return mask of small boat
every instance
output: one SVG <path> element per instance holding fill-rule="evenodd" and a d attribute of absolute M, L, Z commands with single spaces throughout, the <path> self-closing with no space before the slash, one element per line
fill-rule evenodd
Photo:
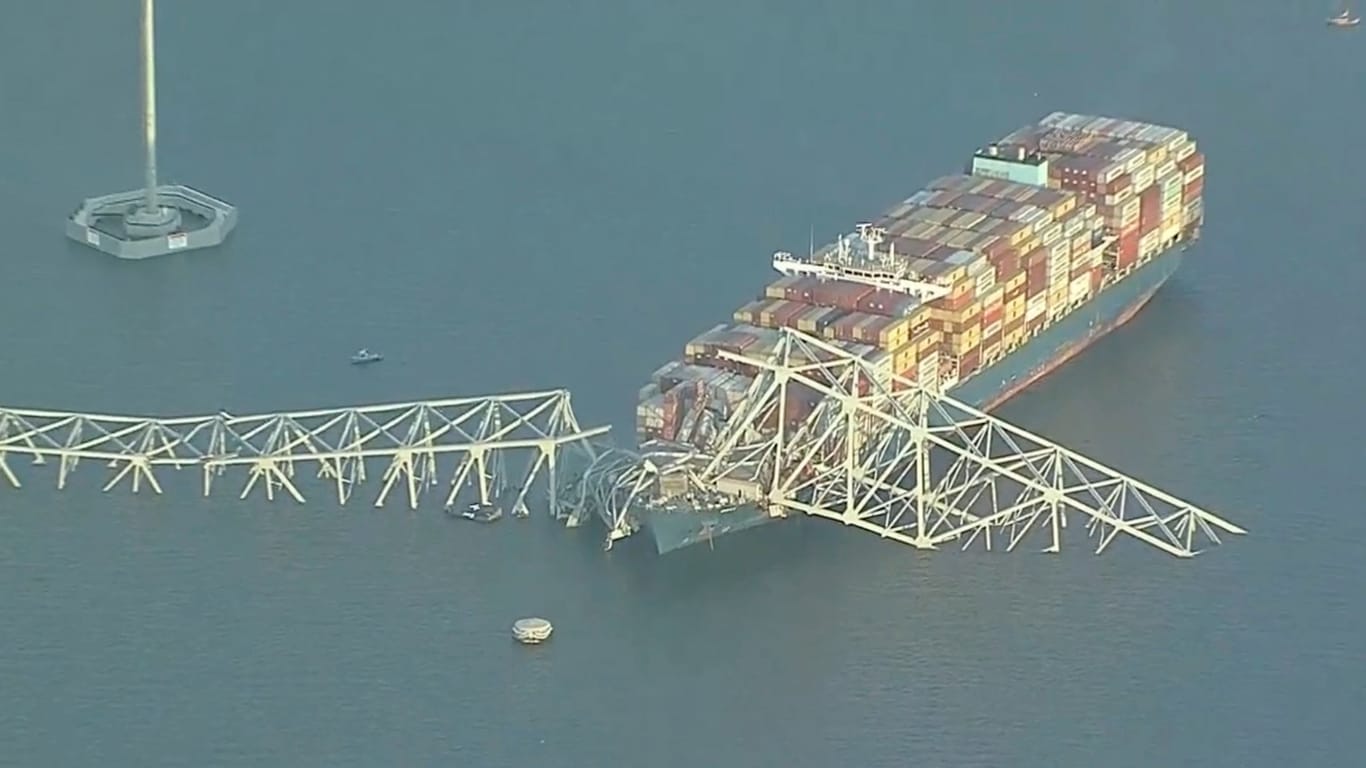
<path fill-rule="evenodd" d="M 494 504 L 487 504 L 475 503 L 469 505 L 466 510 L 462 513 L 462 517 L 478 522 L 487 523 L 491 523 L 500 519 L 503 513 L 501 507 Z"/>
<path fill-rule="evenodd" d="M 1339 28 L 1348 28 L 1357 26 L 1360 22 L 1360 18 L 1353 15 L 1349 8 L 1344 8 L 1340 13 L 1327 19 L 1327 25 Z"/>
<path fill-rule="evenodd" d="M 367 349 L 361 349 L 351 357 L 351 363 L 354 365 L 362 365 L 379 362 L 383 360 L 383 355 L 378 353 L 372 352 Z"/>

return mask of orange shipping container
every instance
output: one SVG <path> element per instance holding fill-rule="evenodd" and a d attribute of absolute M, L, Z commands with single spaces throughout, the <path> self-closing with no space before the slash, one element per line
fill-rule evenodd
<path fill-rule="evenodd" d="M 1201 177 L 1188 184 L 1184 185 L 1182 195 L 1183 203 L 1189 203 L 1202 195 L 1204 178 Z"/>
<path fill-rule="evenodd" d="M 1160 223 L 1162 216 L 1162 207 L 1161 190 L 1158 186 L 1154 185 L 1143 191 L 1140 197 L 1140 229 L 1146 232 Z"/>

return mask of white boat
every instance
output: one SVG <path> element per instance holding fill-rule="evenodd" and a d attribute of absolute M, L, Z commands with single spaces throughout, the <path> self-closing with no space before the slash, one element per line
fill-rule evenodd
<path fill-rule="evenodd" d="M 1360 18 L 1353 15 L 1349 8 L 1344 8 L 1340 13 L 1327 19 L 1327 25 L 1334 27 L 1343 28 L 1356 27 L 1360 22 Z"/>
<path fill-rule="evenodd" d="M 502 517 L 503 512 L 501 507 L 493 503 L 487 504 L 475 503 L 470 505 L 462 514 L 464 518 L 478 522 L 489 523 L 495 522 Z"/>
<path fill-rule="evenodd" d="M 378 362 L 383 360 L 383 356 L 378 353 L 372 352 L 367 349 L 362 349 L 352 356 L 351 361 L 352 365 L 363 365 Z"/>

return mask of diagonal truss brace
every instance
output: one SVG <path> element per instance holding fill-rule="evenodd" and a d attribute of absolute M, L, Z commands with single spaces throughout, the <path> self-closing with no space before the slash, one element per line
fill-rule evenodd
<path fill-rule="evenodd" d="M 708 446 L 678 446 L 597 466 L 576 498 L 594 505 L 612 530 L 630 530 L 634 522 L 632 508 L 659 494 L 660 479 L 671 474 L 685 475 L 688 492 L 702 494 L 724 479 L 756 478 L 772 516 L 796 512 L 834 520 L 928 551 L 950 545 L 1013 550 L 1032 537 L 1042 537 L 1044 552 L 1059 552 L 1070 519 L 1077 518 L 1099 554 L 1121 534 L 1178 557 L 1192 557 L 1203 545 L 1220 543 L 1222 534 L 1244 534 L 1243 528 L 1142 481 L 915 382 L 887 374 L 832 344 L 793 329 L 783 329 L 779 345 L 763 360 L 724 352 L 722 356 L 758 372 L 740 408 Z M 789 393 L 795 387 L 820 399 L 812 414 L 797 421 L 788 418 Z"/>
<path fill-rule="evenodd" d="M 451 456 L 456 460 L 446 504 L 453 504 L 474 469 L 477 473 L 477 496 L 480 503 L 510 502 L 514 514 L 527 515 L 528 492 L 544 473 L 551 478 L 551 514 L 561 514 L 553 491 L 557 461 L 561 451 L 607 433 L 607 426 L 584 430 L 576 420 L 567 390 L 244 416 L 228 414 L 164 419 L 0 408 L 0 476 L 16 488 L 22 484 L 7 458 L 26 454 L 39 466 L 54 458 L 58 461 L 57 488 L 65 488 L 71 473 L 83 459 L 103 461 L 113 470 L 104 491 L 125 483 L 138 493 L 144 484 L 161 494 L 160 469 L 199 467 L 205 496 L 210 493 L 215 479 L 238 467 L 247 471 L 241 499 L 260 488 L 268 500 L 282 493 L 303 504 L 305 497 L 296 473 L 299 465 L 313 465 L 317 476 L 334 487 L 339 504 L 345 504 L 368 476 L 367 463 L 386 461 L 376 505 L 381 507 L 396 486 L 405 489 L 410 508 L 416 508 L 422 492 L 439 482 L 441 464 Z M 527 459 L 516 485 L 509 483 L 507 463 L 518 458 Z"/>

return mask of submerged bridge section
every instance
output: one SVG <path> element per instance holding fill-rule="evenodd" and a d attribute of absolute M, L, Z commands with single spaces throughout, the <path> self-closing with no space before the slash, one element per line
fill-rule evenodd
<path fill-rule="evenodd" d="M 0 408 L 0 480 L 20 488 L 17 460 L 28 459 L 32 465 L 56 464 L 56 487 L 64 489 L 73 470 L 83 461 L 98 462 L 109 468 L 105 492 L 123 483 L 137 493 L 145 485 L 160 494 L 166 470 L 198 469 L 204 494 L 209 495 L 215 480 L 232 471 L 243 476 L 242 499 L 256 490 L 272 501 L 280 492 L 303 504 L 305 499 L 298 471 L 304 467 L 335 491 L 338 503 L 345 505 L 373 472 L 380 474 L 375 506 L 382 506 L 396 486 L 405 490 L 409 506 L 415 510 L 423 493 L 440 485 L 446 507 L 465 500 L 507 506 L 513 514 L 526 514 L 528 496 L 541 474 L 547 475 L 552 515 L 562 517 L 554 491 L 561 452 L 574 445 L 589 451 L 589 439 L 606 434 L 608 427 L 583 430 L 575 417 L 567 390 L 244 416 L 227 413 L 175 418 L 100 415 Z M 508 483 L 509 473 L 520 475 L 516 483 Z M 508 464 L 521 460 L 519 473 Z"/>
<path fill-rule="evenodd" d="M 772 356 L 761 359 L 725 355 L 759 372 L 741 408 L 707 446 L 653 444 L 640 454 L 601 447 L 585 455 L 582 467 L 566 477 L 561 493 L 571 505 L 598 513 L 611 531 L 609 542 L 632 534 L 656 516 L 687 514 L 701 506 L 714 511 L 721 499 L 749 500 L 706 524 L 724 530 L 727 517 L 743 517 L 745 507 L 776 518 L 798 513 L 828 519 L 921 549 L 932 550 L 951 546 L 1014 549 L 1032 537 L 1048 552 L 1060 551 L 1070 522 L 1079 522 L 1083 533 L 1101 553 L 1121 534 L 1175 556 L 1188 558 L 1226 534 L 1242 534 L 1246 531 L 1210 512 L 1012 424 L 907 380 L 879 381 L 880 374 L 858 358 L 807 334 L 788 329 Z M 791 386 L 823 395 L 813 414 L 796 422 L 786 416 Z"/>

